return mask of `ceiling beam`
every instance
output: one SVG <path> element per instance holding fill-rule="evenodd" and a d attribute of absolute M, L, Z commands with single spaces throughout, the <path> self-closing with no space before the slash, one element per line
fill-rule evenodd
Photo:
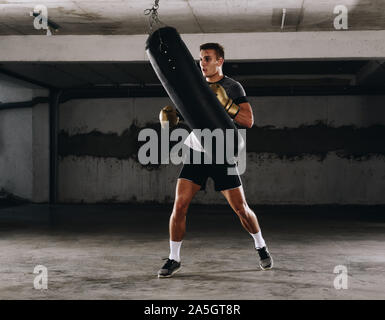
<path fill-rule="evenodd" d="M 5 69 L 0 66 L 0 74 L 4 74 L 10 77 L 27 82 L 44 88 L 49 89 L 54 89 L 54 88 L 51 84 L 44 82 L 39 81 L 34 79 L 34 78 L 24 76 L 24 75 Z"/>
<path fill-rule="evenodd" d="M 238 81 L 249 80 L 260 79 L 265 80 L 263 79 L 284 80 L 302 80 L 335 79 L 340 79 L 350 81 L 356 77 L 352 74 L 335 74 L 267 74 L 245 75 L 233 75 L 232 78 Z"/>
<path fill-rule="evenodd" d="M 373 60 L 375 61 L 370 61 L 363 66 L 358 72 L 356 75 L 355 80 L 355 84 L 358 85 L 364 85 L 368 83 L 378 72 L 385 74 L 385 60 Z"/>
<path fill-rule="evenodd" d="M 214 41 L 223 44 L 226 49 L 226 60 L 266 61 L 283 60 L 308 60 L 358 59 L 379 60 L 385 58 L 385 30 L 377 31 L 344 31 L 322 32 L 284 32 L 252 33 L 182 34 L 182 38 L 195 58 L 198 59 L 199 52 L 198 48 L 201 43 Z M 115 62 L 148 61 L 145 51 L 145 42 L 148 35 L 87 35 L 83 36 L 75 35 L 55 36 L 0 36 L 0 62 L 89 62 L 93 61 L 104 62 Z"/>

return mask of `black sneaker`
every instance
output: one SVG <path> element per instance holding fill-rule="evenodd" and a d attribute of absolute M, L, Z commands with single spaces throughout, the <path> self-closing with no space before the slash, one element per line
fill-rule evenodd
<path fill-rule="evenodd" d="M 158 272 L 158 278 L 166 278 L 171 277 L 177 272 L 181 269 L 181 263 L 176 261 L 172 259 L 167 259 L 166 263 L 163 266 Z"/>
<path fill-rule="evenodd" d="M 266 270 L 274 268 L 273 267 L 273 260 L 266 246 L 265 247 L 258 249 L 256 249 L 258 253 L 260 258 L 260 262 L 259 264 L 262 270 Z"/>

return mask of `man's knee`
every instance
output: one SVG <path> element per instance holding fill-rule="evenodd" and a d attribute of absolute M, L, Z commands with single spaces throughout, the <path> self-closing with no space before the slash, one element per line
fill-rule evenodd
<path fill-rule="evenodd" d="M 248 219 L 249 215 L 249 210 L 247 205 L 245 204 L 242 204 L 235 206 L 234 210 L 236 214 L 237 214 L 239 218 L 244 219 Z"/>
<path fill-rule="evenodd" d="M 183 217 L 186 215 L 190 202 L 190 200 L 182 197 L 179 197 L 175 202 L 173 210 L 173 215 L 177 217 Z"/>

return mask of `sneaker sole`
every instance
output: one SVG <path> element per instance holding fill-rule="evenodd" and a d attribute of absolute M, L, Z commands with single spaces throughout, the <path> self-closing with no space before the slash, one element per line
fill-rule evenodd
<path fill-rule="evenodd" d="M 259 265 L 262 270 L 264 271 L 269 270 L 273 268 L 273 260 L 270 266 L 265 268 L 260 265 Z"/>
<path fill-rule="evenodd" d="M 179 268 L 173 271 L 170 275 L 166 275 L 165 276 L 163 275 L 159 275 L 158 273 L 158 278 L 169 278 L 171 277 L 176 273 L 181 270 L 182 267 L 179 267 Z"/>

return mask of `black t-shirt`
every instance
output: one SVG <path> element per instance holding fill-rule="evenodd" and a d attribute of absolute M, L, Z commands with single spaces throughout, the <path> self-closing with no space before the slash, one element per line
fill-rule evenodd
<path fill-rule="evenodd" d="M 245 91 L 241 84 L 233 79 L 226 76 L 225 75 L 222 79 L 215 83 L 221 85 L 225 90 L 228 96 L 228 97 L 232 99 L 234 103 L 239 104 L 244 102 L 248 102 Z M 197 151 L 203 152 L 201 144 L 192 132 L 187 138 L 184 143 L 191 148 Z M 233 123 L 239 128 L 244 128 L 235 122 Z M 210 82 L 207 83 L 210 84 Z"/>
<path fill-rule="evenodd" d="M 248 102 L 245 91 L 242 85 L 237 81 L 233 79 L 226 76 L 225 75 L 222 79 L 217 82 L 213 82 L 220 85 L 225 89 L 225 90 L 229 98 L 231 98 L 235 104 L 243 103 L 244 102 Z M 211 84 L 211 81 L 207 83 Z"/>

